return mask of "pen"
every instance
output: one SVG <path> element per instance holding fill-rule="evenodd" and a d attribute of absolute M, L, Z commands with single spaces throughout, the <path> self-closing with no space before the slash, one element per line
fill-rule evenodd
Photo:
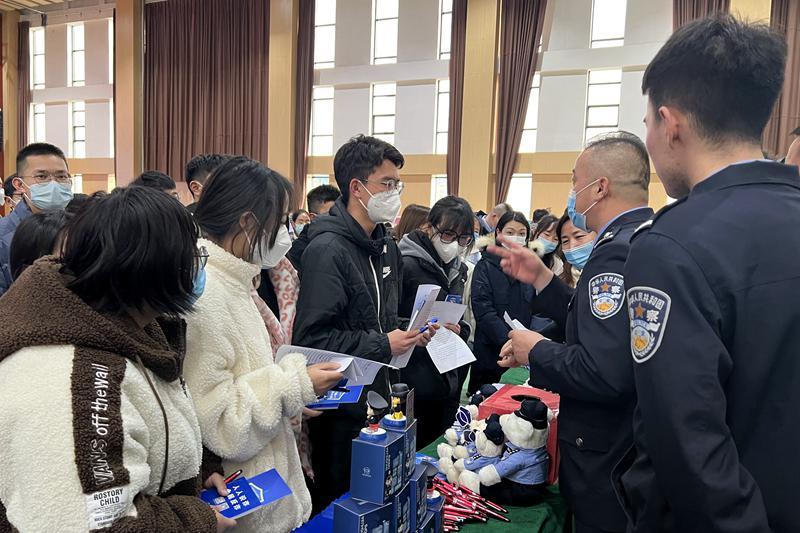
<path fill-rule="evenodd" d="M 237 478 L 242 474 L 242 470 L 240 469 L 235 472 L 229 476 L 225 478 L 224 483 L 227 484 L 233 481 Z"/>
<path fill-rule="evenodd" d="M 425 326 L 424 326 L 419 329 L 419 333 L 423 333 L 429 329 L 430 325 L 436 324 L 438 322 L 438 318 L 433 317 Z"/>

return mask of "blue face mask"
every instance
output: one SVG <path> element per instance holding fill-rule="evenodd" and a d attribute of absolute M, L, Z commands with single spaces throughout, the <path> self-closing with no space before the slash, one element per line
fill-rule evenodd
<path fill-rule="evenodd" d="M 195 302 L 203 295 L 206 282 L 206 273 L 205 268 L 201 268 L 197 273 L 193 281 L 192 297 L 192 301 Z"/>
<path fill-rule="evenodd" d="M 598 203 L 594 203 L 582 213 L 576 211 L 576 203 L 577 195 L 584 191 L 600 179 L 594 181 L 576 193 L 574 189 L 570 191 L 567 203 L 567 213 L 574 226 L 583 231 L 586 232 L 590 231 L 587 226 L 585 214 Z"/>
<path fill-rule="evenodd" d="M 484 230 L 488 233 L 494 232 L 495 228 L 491 227 L 486 220 L 486 216 L 480 218 L 480 223 Z"/>
<path fill-rule="evenodd" d="M 300 223 L 296 224 L 295 225 L 295 235 L 298 236 L 301 234 L 306 224 Z"/>
<path fill-rule="evenodd" d="M 580 270 L 583 270 L 592 252 L 594 243 L 595 242 L 591 241 L 585 244 L 569 250 L 564 250 L 566 260 L 572 265 Z"/>
<path fill-rule="evenodd" d="M 31 201 L 37 208 L 42 210 L 55 209 L 63 209 L 73 199 L 73 193 L 70 185 L 57 183 L 56 181 L 52 181 L 42 184 L 36 184 L 30 187 Z"/>
<path fill-rule="evenodd" d="M 545 255 L 552 253 L 557 247 L 557 243 L 554 242 L 543 238 L 538 239 L 542 242 L 543 246 L 543 250 Z"/>
<path fill-rule="evenodd" d="M 473 235 L 474 241 L 472 242 L 477 242 L 480 237 L 480 236 L 479 232 L 474 232 Z"/>

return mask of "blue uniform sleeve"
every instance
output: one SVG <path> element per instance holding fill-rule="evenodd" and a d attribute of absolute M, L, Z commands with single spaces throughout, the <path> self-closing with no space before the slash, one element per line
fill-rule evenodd
<path fill-rule="evenodd" d="M 685 249 L 669 237 L 648 233 L 633 241 L 625 272 L 634 372 L 643 436 L 637 431 L 637 445 L 642 446 L 650 457 L 659 486 L 673 513 L 677 531 L 738 532 L 771 531 L 761 493 L 752 476 L 742 465 L 726 419 L 726 380 L 734 362 L 721 339 L 720 325 L 724 316 L 717 297 L 700 267 Z"/>
<path fill-rule="evenodd" d="M 571 312 L 577 314 L 577 342 L 569 345 L 548 341 L 540 341 L 530 353 L 531 384 L 579 400 L 589 402 L 621 404 L 628 403 L 634 393 L 632 366 L 630 359 L 628 318 L 624 300 L 624 280 L 622 275 L 628 247 L 621 243 L 612 243 L 596 249 L 597 256 L 590 261 L 583 273 Z M 554 305 L 563 305 L 555 300 Z"/>
<path fill-rule="evenodd" d="M 494 344 L 503 345 L 508 339 L 510 329 L 498 314 L 494 307 L 492 294 L 496 289 L 491 286 L 488 273 L 486 260 L 481 260 L 476 266 L 473 274 L 471 294 L 471 304 L 476 323 L 486 330 Z"/>

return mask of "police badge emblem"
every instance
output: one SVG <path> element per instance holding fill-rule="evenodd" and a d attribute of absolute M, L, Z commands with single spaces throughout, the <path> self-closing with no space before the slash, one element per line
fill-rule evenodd
<path fill-rule="evenodd" d="M 627 291 L 627 297 L 630 320 L 631 340 L 631 350 L 634 361 L 638 363 L 643 363 L 653 356 L 660 346 L 667 323 L 672 299 L 665 292 L 649 287 L 633 287 Z"/>
<path fill-rule="evenodd" d="M 621 309 L 624 298 L 624 279 L 622 275 L 615 273 L 603 273 L 592 278 L 589 282 L 590 308 L 593 315 L 599 319 L 603 320 L 615 315 Z"/>

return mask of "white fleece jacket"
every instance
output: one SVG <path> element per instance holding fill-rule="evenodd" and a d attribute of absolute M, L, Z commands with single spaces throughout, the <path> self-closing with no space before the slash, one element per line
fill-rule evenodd
<path fill-rule="evenodd" d="M 300 354 L 291 354 L 275 365 L 266 327 L 250 295 L 253 279 L 260 271 L 259 267 L 241 260 L 209 241 L 201 239 L 197 242 L 208 250 L 205 291 L 196 304 L 194 312 L 187 316 L 187 351 L 184 374 L 195 404 L 205 446 L 222 458 L 226 474 L 242 468 L 244 476 L 252 476 L 274 467 L 292 490 L 292 495 L 240 519 L 237 531 L 289 532 L 309 518 L 311 507 L 310 496 L 306 487 L 291 425 L 290 418 L 301 414 L 304 406 L 316 398 L 306 367 L 306 358 Z"/>

